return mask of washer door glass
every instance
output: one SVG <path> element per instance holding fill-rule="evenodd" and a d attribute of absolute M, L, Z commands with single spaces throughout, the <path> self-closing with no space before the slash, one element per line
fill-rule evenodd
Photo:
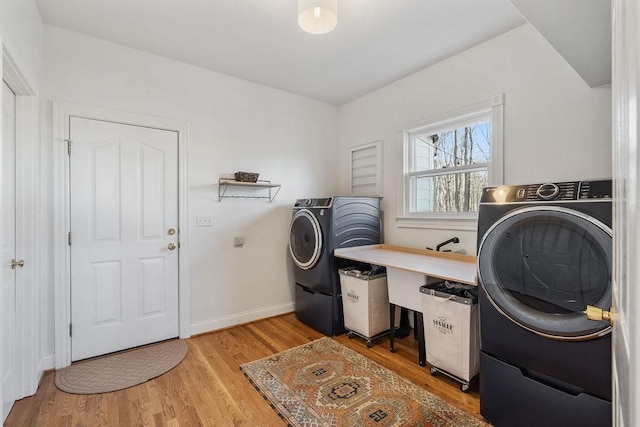
<path fill-rule="evenodd" d="M 290 229 L 289 249 L 295 263 L 302 269 L 311 269 L 317 262 L 321 256 L 322 248 L 322 236 L 320 226 L 315 216 L 308 209 L 303 209 L 296 211 L 293 217 Z"/>
<path fill-rule="evenodd" d="M 610 332 L 610 324 L 605 321 L 589 321 L 583 312 L 588 304 L 609 310 L 611 303 L 612 229 L 586 214 L 565 208 L 545 206 L 520 208 L 510 212 L 493 225 L 484 235 L 478 251 L 478 274 L 480 282 L 490 301 L 498 311 L 515 323 L 539 335 L 562 340 L 581 340 L 594 338 Z"/>

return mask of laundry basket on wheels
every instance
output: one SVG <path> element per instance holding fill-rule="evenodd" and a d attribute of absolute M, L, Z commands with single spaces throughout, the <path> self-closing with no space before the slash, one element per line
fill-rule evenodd
<path fill-rule="evenodd" d="M 362 272 L 353 267 L 339 270 L 344 318 L 344 325 L 349 338 L 357 336 L 366 340 L 367 347 L 371 347 L 372 341 L 389 333 L 389 303 L 386 273 L 374 274 L 370 272 Z"/>
<path fill-rule="evenodd" d="M 431 374 L 435 375 L 440 372 L 461 383 L 461 391 L 468 391 L 470 381 L 479 373 L 479 330 L 477 296 L 477 287 L 458 283 L 443 282 L 438 284 L 421 286 L 420 291 L 422 295 L 424 326 L 424 332 L 427 362 L 431 365 Z"/>

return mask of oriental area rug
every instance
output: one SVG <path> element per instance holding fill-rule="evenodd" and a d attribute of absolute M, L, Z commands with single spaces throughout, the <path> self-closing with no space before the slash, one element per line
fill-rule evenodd
<path fill-rule="evenodd" d="M 254 362 L 241 365 L 240 369 L 262 395 L 290 426 L 426 426 L 483 426 L 487 424 L 426 391 L 373 361 L 325 336 L 315 341 Z"/>
<path fill-rule="evenodd" d="M 112 354 L 73 363 L 71 366 L 55 371 L 55 384 L 58 389 L 72 394 L 92 394 L 112 392 L 137 385 L 164 374 L 179 364 L 187 356 L 188 348 L 186 342 L 180 339 L 174 339 Z"/>

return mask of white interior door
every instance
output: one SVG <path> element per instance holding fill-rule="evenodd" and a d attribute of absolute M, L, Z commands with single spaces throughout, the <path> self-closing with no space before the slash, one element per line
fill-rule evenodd
<path fill-rule="evenodd" d="M 178 136 L 176 132 L 83 118 L 71 117 L 69 127 L 71 144 L 70 165 L 70 203 L 72 359 L 73 361 L 179 336 L 178 303 Z"/>
<path fill-rule="evenodd" d="M 2 232 L 1 240 L 2 244 L 1 310 L 2 334 L 1 338 L 2 416 L 2 421 L 5 420 L 15 400 L 15 389 L 16 375 L 15 371 L 16 353 L 15 337 L 16 299 L 16 266 L 12 264 L 16 255 L 16 224 L 15 161 L 15 95 L 3 80 L 2 89 L 2 113 L 3 117 L 2 128 Z"/>
<path fill-rule="evenodd" d="M 639 74 L 640 44 L 638 24 L 640 20 L 640 8 L 637 0 L 613 0 L 613 77 L 612 86 L 613 132 L 614 221 L 613 225 L 614 239 L 613 296 L 614 323 L 613 337 L 613 425 L 617 427 L 640 426 L 640 366 L 638 362 L 640 351 L 640 329 L 638 325 L 638 306 L 640 302 L 640 247 L 640 211 L 638 207 L 640 186 L 640 152 L 638 148 L 640 97 Z"/>

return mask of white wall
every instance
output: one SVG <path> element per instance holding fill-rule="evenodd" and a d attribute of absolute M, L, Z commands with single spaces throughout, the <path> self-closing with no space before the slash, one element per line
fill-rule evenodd
<path fill-rule="evenodd" d="M 475 253 L 476 232 L 398 228 L 396 224 L 402 167 L 402 145 L 399 132 L 403 125 L 483 101 L 495 94 L 505 93 L 504 141 L 505 183 L 512 184 L 584 179 L 611 176 L 611 88 L 590 88 L 568 64 L 531 26 L 527 24 L 347 104 L 339 108 L 341 191 L 348 191 L 348 147 L 382 138 L 384 142 L 384 230 L 387 243 L 412 247 L 432 246 L 454 235 L 460 236 L 461 244 L 449 246 L 454 249 L 464 248 L 468 253 Z"/>
<path fill-rule="evenodd" d="M 33 0 L 1 0 L 0 5 L 0 36 L 2 43 L 7 49 L 34 90 L 39 88 L 42 76 L 42 42 L 43 26 L 37 9 Z"/>
<path fill-rule="evenodd" d="M 49 160 L 51 156 L 51 101 L 56 100 L 189 122 L 189 178 L 191 282 L 191 312 L 192 334 L 293 310 L 293 281 L 288 272 L 288 228 L 295 198 L 328 196 L 336 192 L 338 185 L 335 157 L 337 136 L 337 107 L 57 28 L 45 25 L 43 112 L 48 121 L 43 128 L 43 139 Z M 264 178 L 283 185 L 273 204 L 263 200 L 237 199 L 217 199 L 217 181 L 219 176 L 241 170 L 256 171 Z M 48 306 L 45 316 L 49 321 L 46 348 L 53 352 L 53 287 L 47 289 Z M 208 228 L 195 228 L 195 216 L 212 216 L 215 226 Z M 247 238 L 244 248 L 233 248 L 233 235 Z M 52 170 L 42 172 L 51 177 Z"/>

